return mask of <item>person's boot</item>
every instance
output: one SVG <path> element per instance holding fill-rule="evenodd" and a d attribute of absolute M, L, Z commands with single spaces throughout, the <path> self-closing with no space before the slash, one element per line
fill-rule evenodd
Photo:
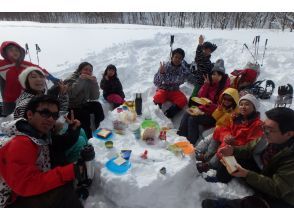
<path fill-rule="evenodd" d="M 165 111 L 165 113 L 164 113 L 167 118 L 173 118 L 177 113 L 181 111 L 181 107 L 180 109 L 177 105 L 172 105 L 170 108 Z"/>

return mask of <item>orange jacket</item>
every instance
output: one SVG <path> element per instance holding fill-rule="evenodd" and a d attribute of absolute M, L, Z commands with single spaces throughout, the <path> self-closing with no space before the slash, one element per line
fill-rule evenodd
<path fill-rule="evenodd" d="M 233 123 L 229 126 L 225 127 L 219 127 L 215 129 L 213 136 L 214 140 L 221 143 L 218 149 L 219 153 L 219 149 L 227 145 L 224 141 L 224 138 L 228 135 L 234 136 L 235 140 L 233 144 L 230 144 L 235 147 L 246 147 L 255 145 L 260 139 L 263 135 L 262 122 L 260 119 L 259 113 L 254 113 L 250 119 L 246 121 L 242 121 L 243 117 L 239 114 L 238 116 L 233 119 Z"/>

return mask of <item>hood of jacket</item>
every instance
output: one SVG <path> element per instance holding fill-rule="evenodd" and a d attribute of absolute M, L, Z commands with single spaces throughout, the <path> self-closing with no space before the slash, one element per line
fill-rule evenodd
<path fill-rule="evenodd" d="M 1 55 L 4 59 L 9 61 L 11 62 L 8 57 L 6 52 L 6 48 L 10 45 L 12 45 L 18 48 L 19 48 L 21 54 L 19 59 L 18 62 L 19 63 L 20 63 L 24 60 L 25 56 L 25 49 L 23 48 L 17 43 L 13 41 L 5 41 L 1 44 L 0 51 Z"/>

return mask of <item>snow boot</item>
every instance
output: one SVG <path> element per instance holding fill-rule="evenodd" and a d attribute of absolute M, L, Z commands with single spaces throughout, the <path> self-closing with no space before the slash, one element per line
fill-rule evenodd
<path fill-rule="evenodd" d="M 281 86 L 278 87 L 278 96 L 275 102 L 275 107 L 290 107 L 292 103 L 293 97 L 293 87 L 289 84 Z"/>
<path fill-rule="evenodd" d="M 177 105 L 173 105 L 168 109 L 166 110 L 164 114 L 165 114 L 166 117 L 171 119 L 172 118 L 178 113 L 181 111 L 181 107 L 180 109 Z"/>

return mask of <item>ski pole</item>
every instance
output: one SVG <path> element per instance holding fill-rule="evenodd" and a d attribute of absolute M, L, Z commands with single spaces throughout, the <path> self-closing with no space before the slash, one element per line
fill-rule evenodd
<path fill-rule="evenodd" d="M 244 45 L 243 45 L 241 53 L 243 53 L 244 49 Z"/>
<path fill-rule="evenodd" d="M 172 47 L 174 43 L 174 35 L 171 35 L 170 38 L 170 46 L 171 50 L 170 55 L 170 59 L 172 56 Z"/>
<path fill-rule="evenodd" d="M 255 58 L 251 51 L 249 49 L 246 43 L 244 45 L 245 47 L 249 52 L 253 58 L 255 62 Z"/>
<path fill-rule="evenodd" d="M 257 63 L 258 58 L 259 48 L 260 36 L 256 36 L 258 37 L 257 40 L 257 49 L 256 62 Z"/>
<path fill-rule="evenodd" d="M 267 48 L 265 47 L 267 47 L 268 39 L 266 39 L 265 44 L 263 55 L 262 60 L 261 66 L 263 66 L 263 62 L 265 54 L 265 52 Z"/>
<path fill-rule="evenodd" d="M 253 41 L 253 45 L 254 45 L 254 58 L 256 56 L 256 41 L 257 41 L 257 36 L 255 36 Z M 254 59 L 255 59 L 255 58 Z"/>
<path fill-rule="evenodd" d="M 31 61 L 31 56 L 30 55 L 28 43 L 25 44 L 25 49 L 26 49 L 25 53 L 29 55 L 30 63 Z"/>
<path fill-rule="evenodd" d="M 39 66 L 39 58 L 38 53 L 42 51 L 41 50 L 38 44 L 35 44 L 37 57 L 38 64 Z"/>

